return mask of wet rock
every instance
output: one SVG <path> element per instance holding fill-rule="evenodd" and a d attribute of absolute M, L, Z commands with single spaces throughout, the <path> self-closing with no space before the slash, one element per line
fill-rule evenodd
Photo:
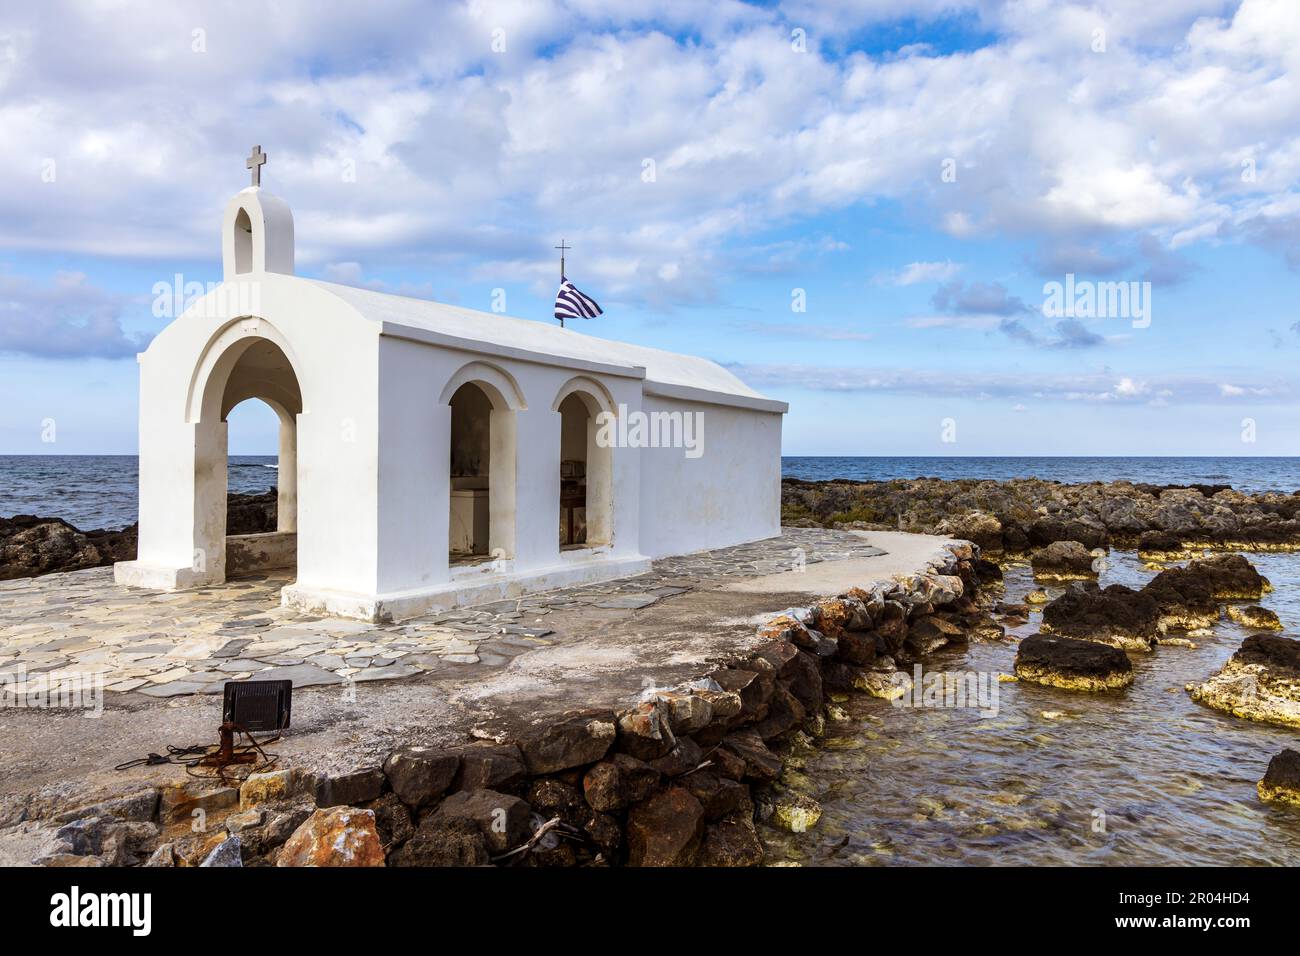
<path fill-rule="evenodd" d="M 973 570 L 977 579 L 981 583 L 989 583 L 1002 581 L 1004 576 L 1002 569 L 996 562 L 982 558 L 976 558 L 973 562 Z"/>
<path fill-rule="evenodd" d="M 597 811 L 606 812 L 618 810 L 645 799 L 659 783 L 662 776 L 660 772 L 646 763 L 626 754 L 615 755 L 594 765 L 588 770 L 583 779 L 583 791 L 587 803 Z"/>
<path fill-rule="evenodd" d="M 376 799 L 381 795 L 385 782 L 385 775 L 381 768 L 373 767 L 342 774 L 321 777 L 317 780 L 316 791 L 316 803 L 318 807 L 325 808 L 348 805 L 356 805 Z"/>
<path fill-rule="evenodd" d="M 1138 592 L 1121 585 L 1112 585 L 1102 590 L 1094 584 L 1075 584 L 1043 610 L 1042 628 L 1044 632 L 1080 640 L 1091 641 L 1129 650 L 1149 650 L 1161 634 L 1161 612 L 1157 601 L 1146 592 Z"/>
<path fill-rule="evenodd" d="M 1079 541 L 1057 541 L 1033 552 L 1031 556 L 1031 568 L 1035 578 L 1050 580 L 1082 580 L 1095 579 L 1098 574 L 1095 555 Z"/>
<path fill-rule="evenodd" d="M 674 786 L 658 792 L 629 811 L 627 826 L 628 861 L 631 866 L 689 866 L 695 863 L 704 834 L 704 811 L 699 801 L 685 788 Z"/>
<path fill-rule="evenodd" d="M 477 823 L 468 818 L 441 818 L 431 815 L 424 819 L 411 837 L 388 857 L 388 865 L 398 867 L 443 867 L 484 866 L 490 864 L 490 855 L 486 841 Z"/>
<path fill-rule="evenodd" d="M 1189 555 L 1181 536 L 1160 530 L 1142 532 L 1138 540 L 1137 549 L 1140 559 L 1153 561 L 1173 561 L 1185 559 Z"/>
<path fill-rule="evenodd" d="M 382 769 L 390 787 L 405 804 L 416 809 L 429 803 L 448 790 L 460 768 L 460 757 L 434 748 L 420 745 L 410 745 L 395 750 L 385 759 Z"/>
<path fill-rule="evenodd" d="M 1271 610 L 1256 605 L 1246 606 L 1231 605 L 1226 608 L 1229 619 L 1243 626 L 1258 630 L 1282 630 L 1282 625 L 1276 613 Z"/>
<path fill-rule="evenodd" d="M 1120 688 L 1133 682 L 1132 665 L 1124 651 L 1106 644 L 1054 635 L 1038 634 L 1025 639 L 1019 645 L 1015 663 L 1015 675 L 1019 680 L 1072 690 L 1102 691 Z"/>
<path fill-rule="evenodd" d="M 517 797 L 489 790 L 474 790 L 454 793 L 447 797 L 433 813 L 434 817 L 443 820 L 469 820 L 477 825 L 490 851 L 495 855 L 513 849 L 527 841 L 532 832 L 529 824 L 530 808 L 528 803 Z"/>
<path fill-rule="evenodd" d="M 667 707 L 656 700 L 642 703 L 618 715 L 618 726 L 617 745 L 618 749 L 639 759 L 650 760 L 661 757 L 671 751 L 676 744 L 676 739 L 672 731 Z"/>
<path fill-rule="evenodd" d="M 460 769 L 453 785 L 454 790 L 492 789 L 507 790 L 520 782 L 528 775 L 522 752 L 516 744 L 493 744 L 485 742 L 464 748 L 458 752 L 460 760 Z"/>
<path fill-rule="evenodd" d="M 935 651 L 953 642 L 964 642 L 965 638 L 961 628 L 957 625 L 930 614 L 917 620 L 909 625 L 907 638 L 904 644 L 902 656 L 905 660 L 914 661 L 923 659 Z"/>
<path fill-rule="evenodd" d="M 1208 579 L 1202 574 L 1190 568 L 1175 567 L 1163 570 L 1144 587 L 1142 592 L 1155 600 L 1159 607 L 1161 625 L 1166 628 L 1194 629 L 1212 626 L 1219 618 L 1219 607 Z"/>
<path fill-rule="evenodd" d="M 585 711 L 550 725 L 524 742 L 521 748 L 529 772 L 535 775 L 551 773 L 595 762 L 603 758 L 616 738 L 617 730 L 613 714 L 607 711 Z"/>
<path fill-rule="evenodd" d="M 384 865 L 384 855 L 377 831 L 374 812 L 346 806 L 317 810 L 297 829 L 280 850 L 276 863 L 277 867 L 367 867 Z"/>
<path fill-rule="evenodd" d="M 1237 554 L 1224 554 L 1189 562 L 1187 570 L 1202 577 L 1209 585 L 1215 600 L 1257 600 L 1271 589 L 1271 585 L 1244 556 Z"/>
<path fill-rule="evenodd" d="M 822 814 L 822 807 L 808 795 L 797 793 L 787 793 L 777 797 L 773 804 L 772 824 L 794 833 L 802 833 L 816 825 Z"/>
<path fill-rule="evenodd" d="M 752 811 L 739 813 L 706 825 L 704 839 L 698 860 L 698 865 L 713 867 L 755 867 L 763 864 L 764 852 L 753 822 Z"/>
<path fill-rule="evenodd" d="M 1272 634 L 1251 634 L 1219 672 L 1201 684 L 1188 684 L 1186 688 L 1194 700 L 1221 711 L 1253 721 L 1300 727 L 1300 641 Z"/>
<path fill-rule="evenodd" d="M 1290 749 L 1285 749 L 1271 759 L 1264 777 L 1257 783 L 1257 791 L 1260 799 L 1269 802 L 1278 802 L 1300 806 L 1300 752 Z"/>

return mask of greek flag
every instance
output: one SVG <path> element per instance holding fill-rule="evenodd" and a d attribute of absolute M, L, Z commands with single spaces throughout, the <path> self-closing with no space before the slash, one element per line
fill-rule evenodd
<path fill-rule="evenodd" d="M 566 277 L 559 287 L 555 303 L 554 318 L 562 320 L 572 318 L 582 318 L 589 319 L 594 318 L 602 314 L 602 310 L 595 301 L 577 289 Z"/>

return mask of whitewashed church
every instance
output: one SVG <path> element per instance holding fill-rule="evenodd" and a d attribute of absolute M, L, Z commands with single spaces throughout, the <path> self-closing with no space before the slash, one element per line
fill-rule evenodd
<path fill-rule="evenodd" d="M 281 592 L 284 605 L 370 620 L 394 620 L 433 610 L 642 572 L 653 558 L 767 538 L 779 534 L 781 426 L 787 404 L 765 398 L 710 360 L 592 337 L 545 322 L 524 320 L 294 276 L 294 223 L 286 202 L 260 190 L 260 149 L 250 161 L 254 184 L 229 200 L 222 224 L 224 281 L 168 325 L 140 356 L 140 510 L 138 559 L 115 565 L 119 584 L 173 590 L 217 584 L 240 572 L 295 567 L 296 580 Z M 266 402 L 279 415 L 278 531 L 259 535 L 226 535 L 227 415 L 250 398 Z"/>

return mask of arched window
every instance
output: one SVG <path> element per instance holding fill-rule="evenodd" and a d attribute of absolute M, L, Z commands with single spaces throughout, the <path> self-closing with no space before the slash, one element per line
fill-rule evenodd
<path fill-rule="evenodd" d="M 253 243 L 251 219 L 245 209 L 240 208 L 236 216 L 234 224 L 234 238 L 235 270 L 236 274 L 248 273 L 252 271 L 252 247 Z"/>

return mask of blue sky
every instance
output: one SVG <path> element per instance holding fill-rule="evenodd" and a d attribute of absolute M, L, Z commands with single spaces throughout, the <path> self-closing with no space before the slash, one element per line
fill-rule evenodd
<path fill-rule="evenodd" d="M 132 453 L 136 446 L 136 353 L 170 318 L 153 314 L 155 284 L 218 280 L 220 210 L 248 178 L 242 161 L 255 141 L 271 156 L 263 183 L 295 209 L 300 273 L 489 310 L 494 289 L 505 289 L 509 314 L 549 322 L 561 236 L 573 245 L 568 274 L 606 310 L 585 332 L 710 356 L 765 393 L 788 401 L 786 454 L 1300 454 L 1295 368 L 1300 354 L 1300 84 L 1300 5 L 1286 0 L 1151 2 L 942 0 L 658 4 L 653 20 L 592 0 L 569 2 L 429 4 L 382 1 L 322 14 L 317 4 L 287 3 L 261 15 L 231 4 L 5 6 L 0 23 L 0 355 L 0 453 Z M 1066 318 L 1044 314 L 1045 287 L 1073 273 L 1079 283 L 1132 283 L 1150 307 L 1149 325 L 1129 314 Z M 253 402 L 232 413 L 232 453 L 274 453 L 275 418 Z"/>

